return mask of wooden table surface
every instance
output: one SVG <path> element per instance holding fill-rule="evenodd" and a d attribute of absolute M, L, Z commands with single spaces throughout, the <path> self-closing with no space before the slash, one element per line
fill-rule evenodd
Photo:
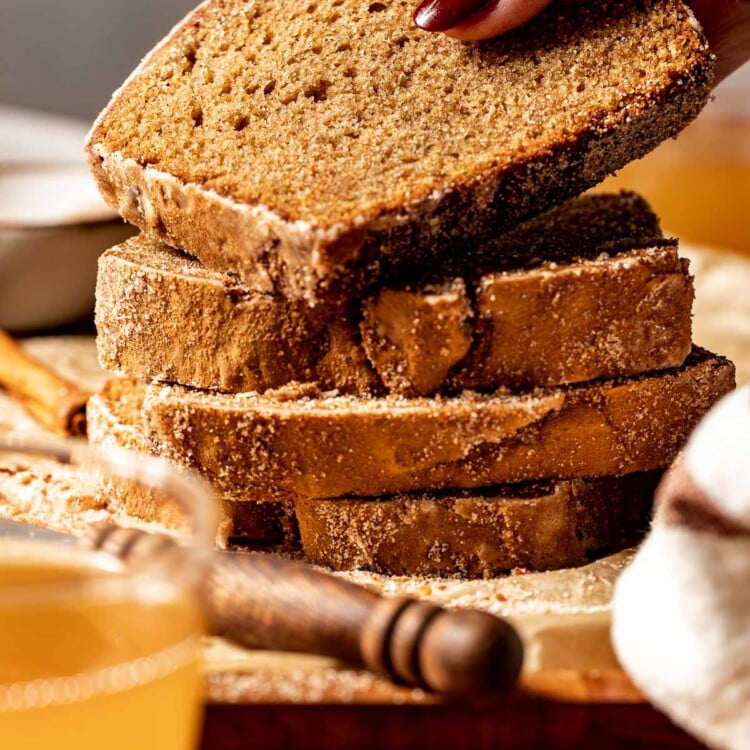
<path fill-rule="evenodd" d="M 525 750 L 540 748 L 575 748 L 579 750 L 609 750 L 649 748 L 697 750 L 703 746 L 676 727 L 662 714 L 643 701 L 633 701 L 626 695 L 622 701 L 613 693 L 608 698 L 581 702 L 548 698 L 521 691 L 490 701 L 410 704 L 353 702 L 345 703 L 208 703 L 201 747 L 205 750 L 238 750 L 248 748 L 311 750 L 319 747 L 327 750 L 362 749 L 414 750 L 425 748 L 432 750 L 482 750 L 486 749 Z"/>
<path fill-rule="evenodd" d="M 651 706 L 617 666 L 604 669 L 526 669 L 517 690 L 507 695 L 470 701 L 450 700 L 388 683 L 382 679 L 326 659 L 286 654 L 262 656 L 254 666 L 253 652 L 248 663 L 236 671 L 219 669 L 215 655 L 208 658 L 208 701 L 201 749 L 206 750 L 239 750 L 243 748 L 345 749 L 414 750 L 424 748 L 454 750 L 569 748 L 613 750 L 629 748 L 668 748 L 697 750 L 704 747 L 673 724 L 668 718 Z"/>

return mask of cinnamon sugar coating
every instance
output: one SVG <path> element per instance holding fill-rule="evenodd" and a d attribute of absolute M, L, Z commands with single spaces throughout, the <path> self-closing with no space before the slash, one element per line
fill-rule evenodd
<path fill-rule="evenodd" d="M 98 445 L 112 445 L 136 451 L 147 452 L 142 413 L 142 406 L 146 385 L 137 381 L 116 379 L 107 383 L 102 393 L 92 396 L 87 406 L 88 436 L 90 443 Z M 216 541 L 222 548 L 233 542 L 253 543 L 286 542 L 293 545 L 296 539 L 296 525 L 292 517 L 292 508 L 285 503 L 271 504 L 243 500 L 242 488 L 236 486 L 231 494 L 217 493 L 221 511 Z M 99 490 L 107 497 L 109 505 L 135 518 L 157 523 L 171 529 L 184 528 L 185 518 L 179 505 L 168 497 L 130 482 L 118 482 L 116 478 L 106 478 Z"/>
<path fill-rule="evenodd" d="M 420 492 L 379 499 L 297 500 L 296 509 L 304 553 L 312 562 L 338 570 L 363 569 L 389 575 L 491 578 L 519 571 L 538 571 L 583 565 L 595 557 L 635 544 L 648 527 L 652 498 L 661 473 L 654 472 L 617 478 L 578 479 L 522 485 L 507 485 L 468 491 Z"/>
<path fill-rule="evenodd" d="M 221 492 L 242 485 L 250 498 L 261 500 L 381 495 L 420 490 L 477 487 L 542 479 L 616 475 L 667 467 L 702 415 L 719 397 L 734 387 L 734 369 L 730 361 L 696 348 L 681 368 L 624 379 L 517 393 L 502 391 L 485 395 L 467 391 L 453 398 L 355 397 L 322 393 L 311 386 L 291 386 L 264 394 L 212 394 L 176 386 L 149 385 L 142 407 L 149 449 L 198 471 Z"/>

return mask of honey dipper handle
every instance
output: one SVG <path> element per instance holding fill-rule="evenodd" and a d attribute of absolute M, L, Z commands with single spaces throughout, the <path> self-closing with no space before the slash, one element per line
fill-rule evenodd
<path fill-rule="evenodd" d="M 518 634 L 507 622 L 486 613 L 471 610 L 452 612 L 426 603 L 404 598 L 386 598 L 300 563 L 265 554 L 239 554 L 226 552 L 215 554 L 202 588 L 212 632 L 245 646 L 330 656 L 378 672 L 396 681 L 444 693 L 466 695 L 506 690 L 514 684 L 521 669 L 523 650 Z M 132 565 L 159 555 L 174 555 L 173 564 L 180 564 L 179 548 L 171 538 L 130 528 L 109 526 L 93 528 L 83 541 L 90 547 L 114 554 Z"/>
<path fill-rule="evenodd" d="M 522 646 L 517 633 L 507 622 L 488 614 L 475 611 L 450 612 L 429 604 L 408 599 L 388 599 L 330 575 L 318 572 L 306 565 L 270 555 L 221 553 L 217 555 L 207 582 L 206 595 L 210 616 L 216 633 L 243 645 L 332 656 L 383 674 L 396 681 L 443 693 L 468 694 L 505 690 L 515 683 L 521 668 Z"/>

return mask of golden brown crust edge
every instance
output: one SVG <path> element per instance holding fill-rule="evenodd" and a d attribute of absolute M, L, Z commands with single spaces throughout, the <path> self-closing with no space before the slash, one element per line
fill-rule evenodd
<path fill-rule="evenodd" d="M 658 472 L 647 474 L 485 488 L 472 491 L 422 492 L 387 498 L 297 499 L 294 512 L 308 560 L 339 570 L 359 568 L 394 575 L 426 575 L 471 578 L 495 576 L 518 570 L 546 570 L 583 564 L 596 556 L 634 543 L 648 522 L 651 496 Z M 133 448 L 143 444 L 134 411 L 145 387 L 136 381 L 114 380 L 91 402 L 93 441 Z M 233 542 L 258 541 L 258 528 L 278 529 L 280 518 L 258 514 L 263 507 L 274 513 L 282 503 L 225 502 L 225 528 L 218 541 L 221 547 Z M 108 496 L 132 516 L 179 529 L 185 522 L 177 507 L 150 493 L 133 491 L 133 487 L 110 483 L 106 488 Z M 255 538 L 248 535 L 247 528 L 255 529 Z"/>
<path fill-rule="evenodd" d="M 467 492 L 417 493 L 376 500 L 366 499 L 297 500 L 296 509 L 303 549 L 309 561 L 337 570 L 364 569 L 387 575 L 413 575 L 470 578 L 490 578 L 518 571 L 541 571 L 583 565 L 597 556 L 637 543 L 648 526 L 653 494 L 661 472 L 653 472 L 617 478 L 576 479 L 529 486 L 508 486 Z"/>
<path fill-rule="evenodd" d="M 116 379 L 109 382 L 102 392 L 91 397 L 87 407 L 89 441 L 96 445 L 110 445 L 140 452 L 147 452 L 145 436 L 140 412 L 146 385 L 133 380 Z M 286 503 L 262 503 L 240 500 L 217 493 L 221 511 L 216 543 L 223 548 L 233 541 L 257 543 L 276 543 L 295 544 L 297 535 L 292 506 Z M 143 520 L 156 522 L 170 529 L 182 529 L 187 521 L 178 503 L 145 488 L 140 488 L 129 482 L 119 482 L 114 478 L 102 479 L 102 489 L 111 504 L 133 517 Z"/>
<path fill-rule="evenodd" d="M 361 327 L 363 346 L 372 364 L 390 392 L 413 396 L 470 389 L 483 390 L 505 386 L 517 389 L 575 383 L 624 376 L 681 366 L 691 349 L 691 310 L 694 293 L 687 262 L 678 258 L 676 247 L 667 245 L 565 264 L 553 263 L 517 272 L 484 274 L 468 291 L 462 279 L 440 289 L 421 288 L 385 289 L 365 303 Z"/>
<path fill-rule="evenodd" d="M 292 382 L 319 382 L 326 388 L 339 388 L 346 392 L 367 393 L 383 390 L 360 345 L 355 325 L 344 317 L 333 321 L 299 301 L 289 300 L 262 293 L 253 293 L 234 277 L 201 269 L 196 262 L 142 235 L 107 251 L 99 259 L 96 293 L 97 352 L 103 369 L 148 381 L 176 382 L 197 388 L 227 392 L 262 391 Z"/>

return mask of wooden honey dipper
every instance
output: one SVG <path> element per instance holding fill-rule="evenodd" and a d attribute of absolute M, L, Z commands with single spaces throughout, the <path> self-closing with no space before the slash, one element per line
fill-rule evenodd
<path fill-rule="evenodd" d="M 522 666 L 523 650 L 519 636 L 509 623 L 487 613 L 472 610 L 452 611 L 408 598 L 386 598 L 303 564 L 262 553 L 215 552 L 200 588 L 212 632 L 247 647 L 301 652 L 334 657 L 384 675 L 397 682 L 441 693 L 468 695 L 507 690 L 515 684 Z M 112 554 L 130 564 L 153 559 L 157 556 L 179 554 L 180 548 L 172 538 L 131 528 L 107 525 L 93 527 L 83 539 L 87 547 Z"/>
<path fill-rule="evenodd" d="M 523 662 L 523 645 L 512 625 L 487 613 L 472 610 L 452 611 L 408 598 L 386 598 L 303 564 L 263 553 L 214 552 L 198 585 L 212 632 L 244 646 L 322 655 L 337 658 L 387 676 L 392 680 L 436 692 L 460 695 L 484 694 L 506 690 L 515 685 Z M 119 449 L 93 450 L 80 442 L 15 435 L 0 436 L 0 449 L 53 457 L 59 461 L 87 466 L 91 461 L 148 487 L 202 494 L 207 488 L 200 479 L 173 471 L 165 461 Z M 133 566 L 159 560 L 166 566 L 188 565 L 187 550 L 169 536 L 109 524 L 92 526 L 80 540 L 74 536 L 0 519 L 0 536 L 51 537 L 61 542 L 78 543 L 89 549 L 106 552 Z"/>

